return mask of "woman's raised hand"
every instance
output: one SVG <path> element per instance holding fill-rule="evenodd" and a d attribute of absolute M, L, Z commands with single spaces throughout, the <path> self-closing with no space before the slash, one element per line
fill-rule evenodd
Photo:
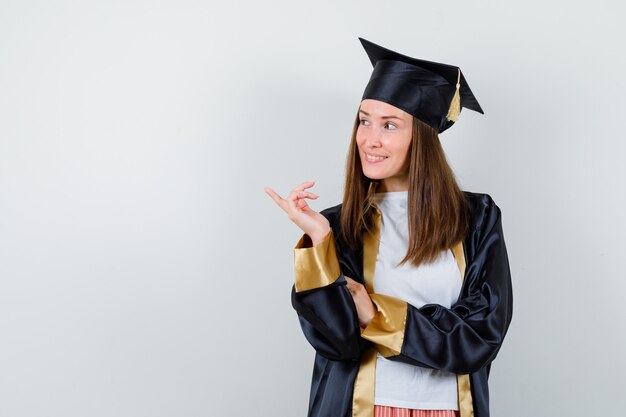
<path fill-rule="evenodd" d="M 265 187 L 264 190 L 276 203 L 280 207 L 287 213 L 288 218 L 292 221 L 306 233 L 311 238 L 313 246 L 321 242 L 330 230 L 330 225 L 326 217 L 310 208 L 305 200 L 306 198 L 317 199 L 318 195 L 304 190 L 312 187 L 315 181 L 307 181 L 294 188 L 285 200 L 281 197 L 269 187 Z"/>

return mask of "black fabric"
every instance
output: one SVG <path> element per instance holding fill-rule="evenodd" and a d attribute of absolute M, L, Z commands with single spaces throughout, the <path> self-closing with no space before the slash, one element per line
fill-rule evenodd
<path fill-rule="evenodd" d="M 463 243 L 466 262 L 466 273 L 458 300 L 449 309 L 435 303 L 418 308 L 409 304 L 403 344 L 400 354 L 387 359 L 463 374 L 470 373 L 474 412 L 476 417 L 489 417 L 489 400 L 488 379 L 490 366 L 502 344 L 512 318 L 513 297 L 509 264 L 502 230 L 500 209 L 489 195 L 464 191 L 470 205 L 471 229 Z M 363 283 L 363 250 L 352 251 L 338 239 L 341 204 L 321 211 L 330 222 L 335 238 L 341 273 L 336 282 L 323 287 L 297 293 L 292 285 L 291 300 L 306 338 L 316 351 L 308 411 L 308 417 L 352 416 L 352 398 L 354 383 L 363 350 L 372 343 L 361 338 L 358 317 L 353 300 L 346 286 L 345 275 Z"/>

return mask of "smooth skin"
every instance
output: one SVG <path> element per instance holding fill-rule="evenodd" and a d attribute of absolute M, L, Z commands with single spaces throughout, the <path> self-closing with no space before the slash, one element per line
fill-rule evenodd
<path fill-rule="evenodd" d="M 412 116 L 399 108 L 378 100 L 366 99 L 361 102 L 359 113 L 360 122 L 356 135 L 356 140 L 364 175 L 369 178 L 381 181 L 377 192 L 404 191 L 408 190 L 408 174 L 409 162 L 407 157 L 412 135 Z M 294 188 L 285 200 L 269 187 L 263 189 L 301 230 L 310 237 L 313 247 L 322 242 L 331 230 L 328 220 L 322 215 L 314 210 L 307 204 L 306 199 L 316 199 L 320 196 L 306 190 L 313 187 L 315 181 L 306 181 Z M 365 286 L 345 275 L 348 289 L 353 298 L 361 327 L 365 328 L 371 321 L 376 311 Z M 383 161 L 375 162 L 368 160 L 367 154 L 386 157 Z"/>

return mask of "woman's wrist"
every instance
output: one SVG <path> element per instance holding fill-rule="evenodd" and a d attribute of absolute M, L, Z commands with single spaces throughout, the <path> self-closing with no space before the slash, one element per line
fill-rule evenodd
<path fill-rule="evenodd" d="M 329 227 L 325 232 L 318 233 L 310 235 L 309 236 L 311 240 L 312 244 L 312 246 L 316 246 L 321 243 L 326 239 L 328 235 L 331 230 Z"/>

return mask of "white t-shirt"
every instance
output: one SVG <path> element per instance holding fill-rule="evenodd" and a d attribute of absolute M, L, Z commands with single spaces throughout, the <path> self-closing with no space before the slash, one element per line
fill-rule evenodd
<path fill-rule="evenodd" d="M 451 250 L 443 251 L 438 259 L 432 264 L 423 264 L 416 268 L 408 262 L 399 268 L 395 267 L 405 255 L 408 247 L 407 191 L 375 193 L 375 202 L 382 214 L 379 246 L 375 269 L 374 292 L 399 298 L 418 308 L 430 303 L 435 303 L 449 308 L 458 298 L 461 289 L 462 279 L 458 265 Z M 390 360 L 377 353 L 375 381 L 375 404 L 414 409 L 445 409 L 458 410 L 456 374 Z"/>

